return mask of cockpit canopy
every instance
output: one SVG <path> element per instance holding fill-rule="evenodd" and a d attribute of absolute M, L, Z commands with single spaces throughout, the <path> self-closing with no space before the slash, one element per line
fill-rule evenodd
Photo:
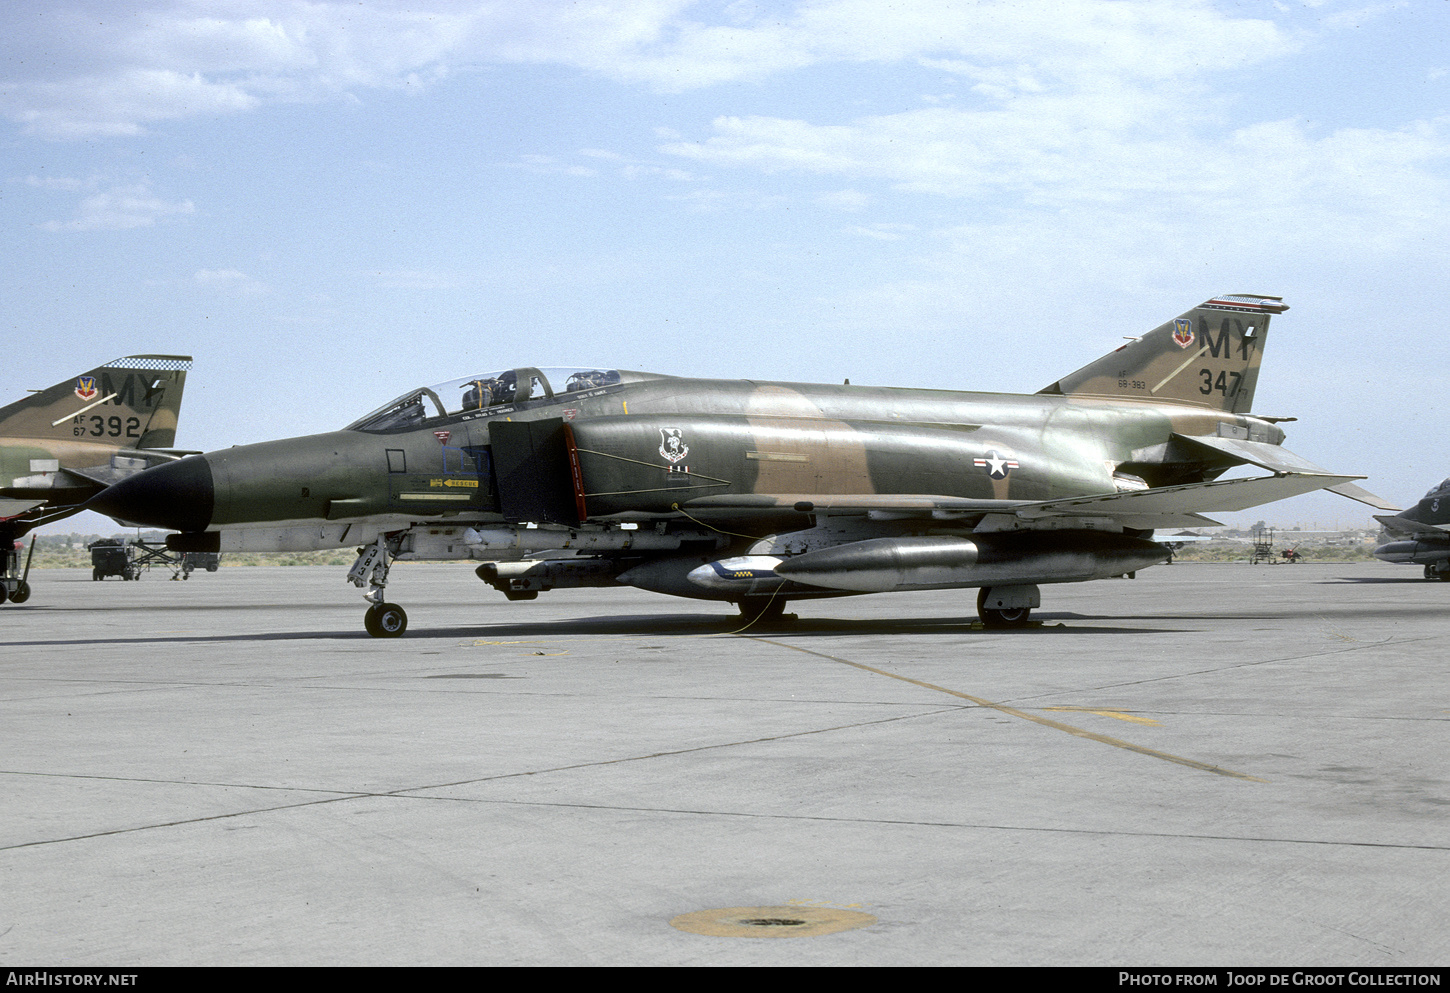
<path fill-rule="evenodd" d="M 591 368 L 524 368 L 462 378 L 433 386 L 413 390 L 347 426 L 349 430 L 380 432 L 410 428 L 436 418 L 511 406 L 530 401 L 560 399 L 571 395 L 618 384 L 623 380 L 618 370 Z"/>
<path fill-rule="evenodd" d="M 1450 478 L 1447 478 L 1438 484 L 1430 489 L 1425 495 L 1425 499 L 1429 499 L 1438 496 L 1444 496 L 1450 493 Z"/>

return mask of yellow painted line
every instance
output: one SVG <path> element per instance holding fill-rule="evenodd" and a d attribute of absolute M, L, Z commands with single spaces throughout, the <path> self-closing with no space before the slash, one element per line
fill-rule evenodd
<path fill-rule="evenodd" d="M 1135 716 L 1123 711 L 1108 709 L 1085 707 L 1063 706 L 1039 708 L 1045 711 L 1064 711 L 1089 713 L 1135 723 L 1153 726 L 1160 726 L 1160 722 L 1154 719 Z"/>
<path fill-rule="evenodd" d="M 1073 735 L 1177 764 L 1227 777 L 1256 782 L 1269 782 L 1258 777 L 1149 748 L 1025 712 L 1008 706 L 888 671 L 798 646 L 749 635 L 739 636 L 827 659 L 859 669 L 967 700 L 977 705 Z"/>

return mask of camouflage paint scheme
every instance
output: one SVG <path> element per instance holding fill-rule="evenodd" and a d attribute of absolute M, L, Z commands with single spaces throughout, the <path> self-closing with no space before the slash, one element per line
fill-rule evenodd
<path fill-rule="evenodd" d="M 187 371 L 192 363 L 188 356 L 138 355 L 115 360 L 0 408 L 0 567 L 0 601 L 23 602 L 29 595 L 29 586 L 19 567 L 17 541 L 34 527 L 78 512 L 86 501 L 116 481 L 150 467 L 179 459 L 183 453 L 172 452 Z"/>
<path fill-rule="evenodd" d="M 1375 515 L 1383 526 L 1373 555 L 1389 562 L 1423 565 L 1425 579 L 1450 582 L 1450 479 L 1445 479 L 1435 486 L 1414 506 L 1394 516 Z"/>
<path fill-rule="evenodd" d="M 198 550 L 274 550 L 363 545 L 350 577 L 374 602 L 364 621 L 372 634 L 400 635 L 407 616 L 382 596 L 392 558 L 474 558 L 480 577 L 515 600 L 555 587 L 623 583 L 674 595 L 737 602 L 749 617 L 778 615 L 786 600 L 892 590 L 977 587 L 984 622 L 1019 625 L 1040 602 L 1037 584 L 1118 576 L 1167 559 L 1167 549 L 1149 540 L 1154 528 L 1212 524 L 1206 513 L 1239 510 L 1323 487 L 1386 508 L 1371 494 L 1283 449 L 1278 419 L 1249 414 L 1271 317 L 1287 309 L 1277 297 L 1229 296 L 1207 302 L 1032 395 L 700 379 L 600 370 L 572 374 L 562 390 L 541 370 L 527 368 L 453 385 L 490 400 L 456 410 L 434 390 L 415 391 L 338 432 L 226 449 L 147 472 L 107 492 L 94 507 L 119 517 L 178 530 L 173 547 Z M 1248 463 L 1270 474 L 1214 483 L 1226 470 Z"/>

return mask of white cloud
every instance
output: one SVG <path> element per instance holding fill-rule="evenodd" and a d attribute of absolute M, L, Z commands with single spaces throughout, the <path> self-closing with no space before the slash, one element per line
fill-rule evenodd
<path fill-rule="evenodd" d="M 589 177 L 598 175 L 598 170 L 591 167 L 566 163 L 553 156 L 537 154 L 523 154 L 518 157 L 518 161 L 502 163 L 506 167 L 539 174 L 556 174 Z"/>
<path fill-rule="evenodd" d="M 141 134 L 146 123 L 194 115 L 227 113 L 251 109 L 260 101 L 237 84 L 212 82 L 195 73 L 186 75 L 167 70 L 127 68 L 108 75 L 75 77 L 55 82 L 12 83 L 4 103 L 10 116 L 22 123 L 28 132 L 54 138 L 82 138 L 92 136 L 121 136 Z"/>
<path fill-rule="evenodd" d="M 855 226 L 845 229 L 847 232 L 879 240 L 890 241 L 898 241 L 902 239 L 909 233 L 915 231 L 915 225 L 895 223 L 880 223 L 868 226 Z"/>
<path fill-rule="evenodd" d="M 168 202 L 157 197 L 143 184 L 125 187 L 117 187 L 85 198 L 77 207 L 71 221 L 50 221 L 40 225 L 45 231 L 60 231 L 123 230 L 154 226 L 159 220 L 193 214 L 195 209 L 191 201 Z"/>
<path fill-rule="evenodd" d="M 273 0 L 164 0 L 124 17 L 103 6 L 90 14 L 75 0 L 71 6 L 11 14 L 12 30 L 0 34 L 6 77 L 0 80 L 0 110 L 33 134 L 54 138 L 137 134 L 159 121 L 246 111 L 269 101 L 322 99 L 362 88 L 419 89 L 471 65 L 525 63 L 569 66 L 622 82 L 673 92 L 750 79 L 827 62 L 882 63 L 923 60 L 1003 92 L 1031 91 L 1038 83 L 1015 65 L 1025 57 L 1050 63 L 1057 79 L 1175 79 L 1206 63 L 1222 71 L 1284 53 L 1292 44 L 1267 20 L 1230 17 L 1203 0 L 1055 0 L 1030 4 L 998 0 L 966 5 L 930 0 L 883 9 L 876 0 L 820 0 L 790 4 L 701 4 L 683 0 L 542 0 L 521 4 L 490 0 L 466 5 L 434 3 L 431 9 L 385 2 L 300 4 Z"/>
<path fill-rule="evenodd" d="M 1450 118 L 1396 129 L 1345 129 L 1319 137 L 1293 121 L 1267 122 L 1223 133 L 1196 134 L 1164 120 L 1093 121 L 1090 115 L 1052 106 L 999 111 L 963 111 L 934 107 L 831 126 L 767 117 L 717 119 L 711 139 L 666 145 L 664 151 L 704 163 L 751 168 L 766 173 L 786 171 L 854 180 L 880 180 L 900 189 L 964 198 L 992 196 L 1054 210 L 1073 205 L 1125 205 L 1161 217 L 1254 213 L 1260 219 L 1308 210 L 1326 225 L 1370 214 L 1396 235 L 1420 233 L 1450 206 L 1450 192 L 1441 168 L 1450 156 Z"/>
<path fill-rule="evenodd" d="M 29 186 L 42 189 L 76 191 L 96 188 L 98 181 L 96 177 L 81 179 L 73 177 L 28 175 L 24 181 Z"/>

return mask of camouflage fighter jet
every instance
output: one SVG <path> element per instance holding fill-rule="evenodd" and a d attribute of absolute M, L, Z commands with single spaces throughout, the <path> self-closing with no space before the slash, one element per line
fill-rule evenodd
<path fill-rule="evenodd" d="M 1373 554 L 1379 559 L 1390 562 L 1423 565 L 1425 579 L 1450 582 L 1450 477 L 1431 489 L 1416 505 L 1395 516 L 1376 515 L 1375 519 L 1384 526 Z"/>
<path fill-rule="evenodd" d="M 23 602 L 30 596 L 28 555 L 22 571 L 18 540 L 35 527 L 79 512 L 86 501 L 111 484 L 144 469 L 191 454 L 172 450 L 190 356 L 140 355 L 114 360 L 0 409 L 0 601 Z"/>
<path fill-rule="evenodd" d="M 788 600 L 905 590 L 979 588 L 978 611 L 988 626 L 1021 626 L 1040 603 L 1039 585 L 1120 576 L 1168 559 L 1167 548 L 1148 539 L 1154 528 L 1210 525 L 1209 512 L 1235 511 L 1325 487 L 1384 508 L 1375 496 L 1283 449 L 1278 419 L 1249 414 L 1270 318 L 1287 309 L 1279 298 L 1239 295 L 1212 299 L 1032 395 L 695 379 L 603 369 L 519 369 L 411 391 L 336 432 L 225 449 L 150 470 L 105 491 L 89 506 L 114 517 L 178 531 L 168 542 L 177 550 L 288 550 L 361 545 L 349 578 L 370 600 L 364 626 L 376 637 L 402 634 L 407 614 L 383 596 L 391 560 L 473 558 L 480 578 L 512 600 L 531 599 L 550 588 L 625 585 L 677 596 L 735 602 L 749 619 L 777 617 Z M 1215 481 L 1226 469 L 1246 463 L 1269 471 L 1254 478 Z"/>

